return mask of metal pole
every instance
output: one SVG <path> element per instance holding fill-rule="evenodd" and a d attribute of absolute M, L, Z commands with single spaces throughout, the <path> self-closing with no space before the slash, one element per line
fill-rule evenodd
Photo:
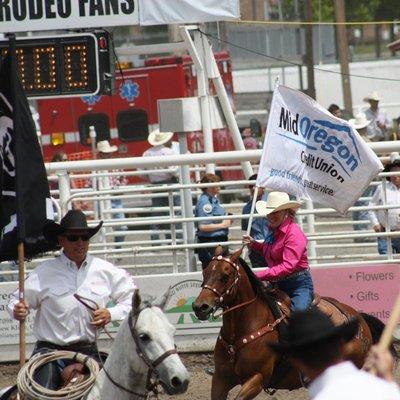
<path fill-rule="evenodd" d="M 210 45 L 205 35 L 203 38 L 203 48 L 204 46 L 207 61 L 206 68 L 209 77 L 213 83 L 218 97 L 229 129 L 233 140 L 234 144 L 236 150 L 245 150 L 245 147 L 243 143 L 237 123 L 232 110 L 231 105 L 222 80 L 215 58 Z M 241 162 L 246 178 L 247 178 L 253 174 L 253 169 L 249 161 Z"/>
<path fill-rule="evenodd" d="M 307 75 L 308 85 L 307 94 L 311 97 L 315 99 L 316 97 L 315 83 L 314 70 L 313 43 L 313 29 L 312 25 L 307 25 L 305 29 L 305 40 L 306 50 L 305 59 L 307 67 Z M 304 7 L 305 5 L 305 20 L 308 22 L 312 22 L 312 5 L 311 0 L 305 0 Z"/>
<path fill-rule="evenodd" d="M 176 228 L 175 224 L 171 224 L 171 236 L 172 246 L 174 246 L 172 251 L 173 269 L 173 273 L 178 273 L 177 256 L 177 252 L 175 248 L 176 244 Z M 175 215 L 174 212 L 173 191 L 169 190 L 168 193 L 168 200 L 170 211 L 170 216 L 173 220 Z"/>
<path fill-rule="evenodd" d="M 71 195 L 70 188 L 70 180 L 68 172 L 65 170 L 60 170 L 55 173 L 58 177 L 59 195 L 60 204 L 61 208 L 62 216 L 66 214 L 68 210 L 72 208 L 71 203 L 72 202 L 67 202 Z"/>
<path fill-rule="evenodd" d="M 194 44 L 188 30 L 190 27 L 184 26 L 180 28 L 181 35 L 187 46 L 187 48 L 191 56 L 196 69 L 197 76 L 198 96 L 200 100 L 201 114 L 204 142 L 204 153 L 213 153 L 213 140 L 210 117 L 211 113 L 211 110 L 209 102 L 208 89 L 208 83 L 204 66 L 204 54 L 202 50 L 202 43 L 201 34 L 198 30 L 194 32 Z M 215 172 L 214 164 L 206 164 L 206 172 L 211 173 Z"/>
<path fill-rule="evenodd" d="M 349 50 L 347 37 L 346 26 L 340 24 L 336 27 L 337 35 L 337 43 L 339 59 L 341 68 L 342 78 L 342 86 L 343 92 L 344 106 L 345 110 L 351 115 L 353 114 L 352 99 L 350 83 L 349 70 Z M 335 0 L 334 5 L 336 20 L 338 22 L 345 22 L 345 7 L 344 0 Z"/>
<path fill-rule="evenodd" d="M 183 195 L 181 205 L 183 216 L 186 218 L 194 218 L 193 205 L 191 191 L 188 187 L 183 190 Z M 195 225 L 193 221 L 185 222 L 186 232 L 186 240 L 185 244 L 191 244 L 195 243 Z M 187 253 L 187 271 L 196 271 L 196 258 L 192 249 L 189 249 Z M 179 131 L 178 135 L 179 141 L 180 154 L 186 154 L 188 150 L 187 143 L 187 137 L 185 133 Z M 188 165 L 182 165 L 181 168 L 182 181 L 181 184 L 190 184 L 190 171 Z"/>
<path fill-rule="evenodd" d="M 306 216 L 308 228 L 308 235 L 312 235 L 315 234 L 315 215 L 310 213 Z M 308 250 L 309 256 L 310 258 L 315 260 L 317 256 L 316 247 L 316 241 L 312 241 L 310 242 L 309 243 Z M 306 199 L 306 208 L 307 210 L 311 210 L 313 209 L 313 205 L 312 200 L 308 199 Z M 315 263 L 315 261 L 314 261 L 310 263 Z"/>

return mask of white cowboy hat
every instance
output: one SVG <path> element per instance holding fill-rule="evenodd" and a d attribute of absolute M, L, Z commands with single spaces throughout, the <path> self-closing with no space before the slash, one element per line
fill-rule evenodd
<path fill-rule="evenodd" d="M 102 153 L 110 153 L 114 152 L 118 150 L 118 147 L 115 145 L 111 146 L 109 142 L 106 140 L 102 140 L 104 141 L 99 141 L 97 144 L 97 150 Z"/>
<path fill-rule="evenodd" d="M 365 113 L 360 113 L 356 115 L 354 119 L 350 119 L 349 122 L 349 123 L 355 130 L 364 128 L 369 125 L 371 121 L 369 120 L 367 120 Z"/>
<path fill-rule="evenodd" d="M 368 102 L 369 100 L 380 101 L 382 100 L 380 96 L 378 95 L 377 91 L 372 91 L 368 96 L 364 97 L 363 101 Z"/>
<path fill-rule="evenodd" d="M 153 146 L 157 146 L 162 145 L 168 142 L 173 136 L 173 132 L 160 132 L 159 129 L 156 129 L 151 132 L 150 133 L 148 137 L 148 142 Z"/>
<path fill-rule="evenodd" d="M 264 200 L 257 201 L 256 205 L 256 209 L 259 214 L 264 216 L 268 215 L 273 212 L 289 209 L 297 209 L 302 206 L 300 202 L 294 201 L 290 201 L 289 194 L 282 192 L 270 192 L 267 197 L 267 201 L 262 201 Z"/>

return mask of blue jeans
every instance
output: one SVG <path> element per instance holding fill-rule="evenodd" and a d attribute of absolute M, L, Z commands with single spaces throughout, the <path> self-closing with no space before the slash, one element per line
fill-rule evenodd
<path fill-rule="evenodd" d="M 281 281 L 277 282 L 279 289 L 283 291 L 290 297 L 291 301 L 291 307 L 292 311 L 300 311 L 308 309 L 311 304 L 313 300 L 314 292 L 313 283 L 311 274 L 308 270 L 307 272 L 301 275 L 293 277 L 289 277 Z"/>
<path fill-rule="evenodd" d="M 388 254 L 387 238 L 379 237 L 378 239 L 377 237 L 378 243 L 378 250 L 379 254 L 383 255 Z M 392 249 L 393 253 L 400 253 L 400 237 L 392 237 L 391 240 Z"/>

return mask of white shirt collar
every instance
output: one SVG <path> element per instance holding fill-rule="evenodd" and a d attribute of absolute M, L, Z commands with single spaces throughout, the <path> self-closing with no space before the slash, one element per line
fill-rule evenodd
<path fill-rule="evenodd" d="M 61 263 L 70 267 L 77 268 L 77 266 L 75 262 L 70 260 L 65 254 L 63 250 L 60 254 L 59 259 Z M 91 257 L 91 255 L 87 253 L 86 257 L 82 264 L 82 267 L 85 267 L 90 263 L 92 255 Z"/>
<path fill-rule="evenodd" d="M 339 379 L 343 376 L 347 376 L 353 372 L 357 368 L 349 361 L 345 361 L 327 368 L 325 371 L 311 382 L 308 388 L 311 399 L 315 398 L 322 389 L 326 386 L 327 382 L 332 382 L 330 381 Z"/>

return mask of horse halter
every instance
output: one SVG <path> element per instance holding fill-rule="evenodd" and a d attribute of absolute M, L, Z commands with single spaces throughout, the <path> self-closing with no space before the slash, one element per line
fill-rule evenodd
<path fill-rule="evenodd" d="M 124 391 L 142 398 L 147 399 L 150 392 L 153 392 L 157 398 L 158 394 L 158 389 L 159 381 L 156 370 L 157 366 L 165 360 L 168 356 L 178 353 L 176 348 L 165 351 L 164 353 L 155 360 L 152 361 L 146 354 L 143 350 L 136 329 L 137 317 L 133 324 L 133 312 L 131 311 L 128 317 L 128 323 L 130 330 L 131 335 L 135 343 L 137 350 L 137 355 L 141 358 L 148 368 L 148 371 L 146 381 L 146 393 L 139 393 L 125 387 L 115 381 L 105 369 L 103 364 L 103 369 L 109 380 L 117 387 Z M 152 381 L 153 374 L 156 378 Z M 150 304 L 145 307 L 151 307 Z"/>
<path fill-rule="evenodd" d="M 211 291 L 218 296 L 217 302 L 221 307 L 224 300 L 224 296 L 229 295 L 236 286 L 240 278 L 239 266 L 238 264 L 233 262 L 228 258 L 227 258 L 220 255 L 218 256 L 214 256 L 211 261 L 224 261 L 228 263 L 234 270 L 235 275 L 232 284 L 226 289 L 221 293 L 216 289 L 206 284 L 202 287 Z M 215 264 L 211 267 L 215 270 Z"/>
<path fill-rule="evenodd" d="M 102 369 L 108 378 L 115 386 L 124 391 L 147 400 L 149 392 L 153 392 L 157 397 L 158 393 L 157 387 L 159 383 L 155 368 L 169 356 L 177 353 L 176 347 L 165 352 L 154 361 L 150 360 L 149 358 L 143 350 L 140 343 L 136 329 L 137 317 L 133 324 L 133 312 L 131 311 L 128 317 L 128 323 L 131 335 L 135 343 L 138 352 L 138 356 L 141 358 L 148 368 L 146 383 L 146 393 L 139 393 L 125 387 L 114 380 L 106 369 L 99 353 L 99 358 Z M 98 307 L 97 303 L 92 300 L 74 293 L 75 298 L 91 311 L 95 311 Z M 152 383 L 152 379 L 153 374 L 156 377 Z M 149 303 L 146 307 L 152 307 Z M 107 331 L 105 332 L 113 339 Z"/>

